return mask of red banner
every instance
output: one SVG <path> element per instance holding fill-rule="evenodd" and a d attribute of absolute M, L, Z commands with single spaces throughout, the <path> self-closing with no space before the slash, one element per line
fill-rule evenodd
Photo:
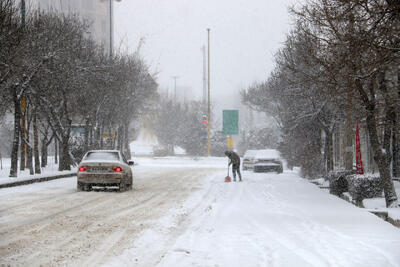
<path fill-rule="evenodd" d="M 358 122 L 356 125 L 356 173 L 359 174 L 364 174 L 363 166 L 362 162 L 361 153 L 360 144 L 359 129 Z"/>

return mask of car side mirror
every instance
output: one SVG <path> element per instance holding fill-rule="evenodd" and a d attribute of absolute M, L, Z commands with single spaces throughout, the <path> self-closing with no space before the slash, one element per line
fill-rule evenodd
<path fill-rule="evenodd" d="M 129 166 L 133 166 L 134 165 L 134 161 L 133 160 L 129 160 L 128 163 Z"/>

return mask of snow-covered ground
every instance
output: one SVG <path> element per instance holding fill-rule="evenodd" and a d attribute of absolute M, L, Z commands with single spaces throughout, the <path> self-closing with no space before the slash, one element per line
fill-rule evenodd
<path fill-rule="evenodd" d="M 225 183 L 227 158 L 199 158 L 195 159 L 175 157 L 154 159 L 136 158 L 137 165 L 134 169 L 134 190 L 122 193 L 110 192 L 76 192 L 76 178 L 62 179 L 55 181 L 0 190 L 0 265 L 63 266 L 224 266 L 400 266 L 400 230 L 370 213 L 334 196 L 327 194 L 316 186 L 299 177 L 297 173 L 286 170 L 281 174 L 243 172 L 244 182 Z"/>
<path fill-rule="evenodd" d="M 365 208 L 373 210 L 387 211 L 389 217 L 395 220 L 400 220 L 400 208 L 386 208 L 386 203 L 384 198 L 382 197 L 382 198 L 363 199 L 363 204 Z M 398 181 L 394 181 L 395 191 L 396 189 L 397 195 L 399 198 L 400 196 L 400 182 Z"/>

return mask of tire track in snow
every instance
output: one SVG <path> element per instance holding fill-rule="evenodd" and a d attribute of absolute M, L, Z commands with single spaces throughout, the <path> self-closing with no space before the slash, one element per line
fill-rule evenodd
<path fill-rule="evenodd" d="M 179 204 L 190 194 L 201 177 L 212 170 L 208 169 L 204 170 L 185 168 L 174 169 L 166 168 L 149 173 L 143 172 L 139 179 L 134 179 L 134 190 L 122 193 L 88 192 L 75 192 L 69 197 L 54 195 L 54 200 L 47 196 L 48 203 L 44 206 L 40 203 L 39 218 L 28 220 L 23 219 L 32 209 L 36 209 L 38 204 L 43 198 L 39 195 L 24 195 L 28 198 L 34 199 L 16 215 L 20 217 L 21 226 L 8 224 L 2 228 L 3 232 L 8 232 L 0 239 L 0 264 L 21 265 L 45 265 L 49 266 L 76 265 L 92 265 L 86 260 L 96 258 L 101 262 L 120 253 L 137 238 L 143 231 L 157 227 L 157 221 L 159 217 L 170 212 L 171 207 L 178 208 Z M 40 188 L 46 188 L 48 183 L 43 183 Z M 103 249 L 100 255 L 98 249 Z M 75 186 L 69 182 L 68 186 Z M 21 198 L 14 194 L 14 198 Z M 59 210 L 56 212 L 48 212 L 53 210 Z"/>
<path fill-rule="evenodd" d="M 191 220 L 195 217 L 197 222 L 202 213 L 209 211 L 209 208 L 215 200 L 215 198 L 210 198 L 213 194 L 215 188 L 209 187 L 202 193 L 202 197 L 195 203 L 190 206 L 189 209 L 180 210 L 176 215 L 178 216 L 178 220 L 170 231 L 169 236 L 163 243 L 159 249 L 159 253 L 150 257 L 146 259 L 141 259 L 139 266 L 162 266 L 162 262 L 167 253 L 171 253 L 170 248 L 171 248 L 178 238 L 185 232 L 186 232 L 189 226 L 192 226 L 193 221 Z M 172 253 L 192 253 L 193 251 L 189 251 L 183 248 L 176 248 Z M 191 176 L 190 173 L 187 177 Z M 197 190 L 201 189 L 200 186 Z"/>

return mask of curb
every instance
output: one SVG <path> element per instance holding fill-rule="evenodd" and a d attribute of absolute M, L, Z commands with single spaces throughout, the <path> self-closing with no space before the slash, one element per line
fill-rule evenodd
<path fill-rule="evenodd" d="M 14 182 L 2 184 L 0 184 L 0 189 L 4 188 L 8 188 L 18 186 L 31 184 L 36 183 L 44 182 L 58 179 L 71 177 L 76 176 L 76 172 L 71 173 L 66 174 L 51 176 L 38 178 L 34 178 L 32 179 Z"/>

